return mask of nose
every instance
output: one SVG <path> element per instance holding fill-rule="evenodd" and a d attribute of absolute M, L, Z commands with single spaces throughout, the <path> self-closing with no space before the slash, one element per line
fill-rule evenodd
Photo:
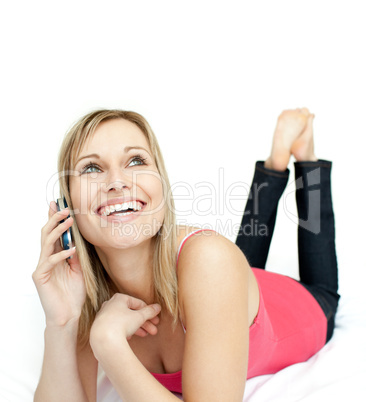
<path fill-rule="evenodd" d="M 106 179 L 106 182 L 102 184 L 102 188 L 106 193 L 110 191 L 117 190 L 127 189 L 131 189 L 132 185 L 132 181 L 128 178 L 128 176 L 123 174 L 121 168 L 111 168 Z"/>

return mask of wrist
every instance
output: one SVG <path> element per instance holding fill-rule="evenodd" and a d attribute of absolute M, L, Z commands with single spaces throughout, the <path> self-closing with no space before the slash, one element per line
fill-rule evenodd
<path fill-rule="evenodd" d="M 78 331 L 79 321 L 78 319 L 74 319 L 76 320 L 71 320 L 66 323 L 62 325 L 60 325 L 52 323 L 46 321 L 45 333 L 47 333 L 52 334 L 50 333 L 68 334 L 72 336 L 77 335 Z"/>
<path fill-rule="evenodd" d="M 64 353 L 67 353 L 77 347 L 78 339 L 78 327 L 74 326 L 63 327 L 53 326 L 46 326 L 44 333 L 45 348 L 49 347 L 59 349 L 59 348 L 64 349 Z"/>
<path fill-rule="evenodd" d="M 123 355 L 126 350 L 131 349 L 127 340 L 123 338 L 116 340 L 105 337 L 102 339 L 98 338 L 90 339 L 90 345 L 92 350 L 95 357 L 100 363 L 109 361 L 117 356 Z"/>

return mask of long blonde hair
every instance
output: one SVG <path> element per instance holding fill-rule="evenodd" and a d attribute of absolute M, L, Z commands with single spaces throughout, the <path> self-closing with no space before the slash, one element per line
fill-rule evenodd
<path fill-rule="evenodd" d="M 58 159 L 58 168 L 61 194 L 65 197 L 72 213 L 73 207 L 70 195 L 69 178 L 78 156 L 84 144 L 93 134 L 100 123 L 114 119 L 124 119 L 136 125 L 146 137 L 163 183 L 163 191 L 166 208 L 163 224 L 155 236 L 155 247 L 153 261 L 153 270 L 154 302 L 161 304 L 173 317 L 173 328 L 176 324 L 180 313 L 178 301 L 178 289 L 176 271 L 176 243 L 177 239 L 175 209 L 167 172 L 159 145 L 155 135 L 145 118 L 135 112 L 119 110 L 96 110 L 83 117 L 73 125 L 66 135 L 61 146 Z M 82 311 L 79 323 L 78 340 L 83 347 L 89 340 L 90 329 L 97 313 L 104 301 L 108 300 L 117 290 L 105 270 L 99 258 L 93 245 L 83 237 L 74 221 L 72 229 L 75 244 L 85 280 L 87 296 Z"/>

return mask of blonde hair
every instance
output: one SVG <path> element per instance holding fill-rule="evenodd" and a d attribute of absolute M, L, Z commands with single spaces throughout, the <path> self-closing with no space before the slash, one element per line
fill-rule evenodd
<path fill-rule="evenodd" d="M 147 140 L 163 183 L 163 191 L 165 203 L 165 214 L 163 223 L 155 237 L 155 245 L 153 261 L 153 272 L 154 302 L 158 303 L 173 316 L 173 328 L 177 323 L 179 314 L 178 289 L 176 272 L 177 238 L 174 202 L 170 187 L 169 181 L 162 154 L 155 135 L 148 123 L 140 114 L 131 111 L 113 110 L 96 110 L 83 117 L 73 125 L 66 135 L 61 146 L 58 159 L 58 168 L 61 194 L 65 197 L 72 213 L 73 208 L 70 196 L 69 178 L 74 168 L 76 159 L 85 143 L 93 134 L 100 123 L 114 119 L 124 119 L 133 123 L 141 130 Z M 81 345 L 85 346 L 89 340 L 90 329 L 97 313 L 103 302 L 109 299 L 117 290 L 104 268 L 93 245 L 83 237 L 74 221 L 72 229 L 75 244 L 85 280 L 87 294 L 79 322 L 78 339 Z"/>

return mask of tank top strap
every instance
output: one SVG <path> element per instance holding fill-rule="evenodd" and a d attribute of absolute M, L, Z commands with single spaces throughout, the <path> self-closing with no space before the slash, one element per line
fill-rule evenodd
<path fill-rule="evenodd" d="M 178 262 L 181 251 L 185 243 L 190 237 L 199 232 L 204 231 L 215 231 L 211 229 L 197 229 L 187 234 L 182 240 L 178 248 L 176 263 L 176 267 L 178 264 Z"/>

